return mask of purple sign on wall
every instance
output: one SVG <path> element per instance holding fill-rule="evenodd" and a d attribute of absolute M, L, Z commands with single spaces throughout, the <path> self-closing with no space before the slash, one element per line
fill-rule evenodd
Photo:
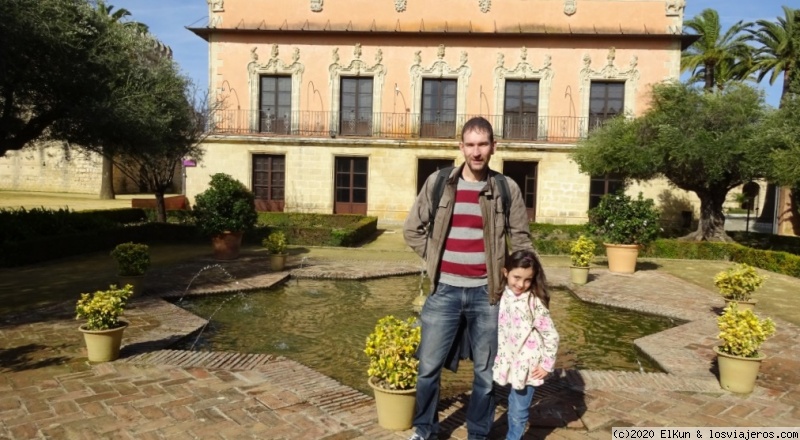
<path fill-rule="evenodd" d="M 183 161 L 182 162 L 184 167 L 196 167 L 196 160 L 190 159 L 183 159 Z"/>

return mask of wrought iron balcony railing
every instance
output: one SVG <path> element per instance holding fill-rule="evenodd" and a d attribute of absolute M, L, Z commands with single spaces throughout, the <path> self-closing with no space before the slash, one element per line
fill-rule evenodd
<path fill-rule="evenodd" d="M 458 139 L 464 122 L 475 115 L 454 115 L 447 117 L 425 114 L 399 113 L 373 113 L 357 117 L 353 114 L 315 111 L 301 111 L 279 114 L 260 111 L 238 110 L 216 111 L 209 125 L 209 133 L 214 134 L 316 137 L 333 137 L 342 136 L 407 139 L 411 138 Z M 585 137 L 591 129 L 601 124 L 605 118 L 553 116 L 543 117 L 532 115 L 482 115 L 493 124 L 496 138 L 512 141 L 570 143 Z"/>

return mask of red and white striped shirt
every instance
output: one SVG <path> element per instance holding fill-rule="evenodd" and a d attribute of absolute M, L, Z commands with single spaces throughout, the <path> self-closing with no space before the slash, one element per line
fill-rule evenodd
<path fill-rule="evenodd" d="M 486 186 L 486 182 L 468 182 L 459 178 L 456 194 L 453 214 L 450 231 L 445 243 L 441 266 L 440 281 L 446 284 L 461 287 L 476 287 L 486 284 L 487 275 L 483 220 L 479 203 L 480 192 Z"/>

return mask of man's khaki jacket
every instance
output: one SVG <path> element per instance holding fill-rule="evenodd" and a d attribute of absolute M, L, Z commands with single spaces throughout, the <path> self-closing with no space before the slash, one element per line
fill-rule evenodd
<path fill-rule="evenodd" d="M 490 169 L 487 185 L 482 189 L 479 200 L 483 220 L 488 286 L 491 304 L 495 304 L 499 299 L 504 288 L 502 270 L 506 256 L 511 252 L 523 249 L 532 249 L 527 212 L 518 185 L 512 180 L 507 178 L 511 202 L 507 229 L 504 224 L 504 216 L 503 201 L 494 176 L 498 173 Z M 427 273 L 431 280 L 431 293 L 435 292 L 439 277 L 439 268 L 454 209 L 454 201 L 458 180 L 464 165 L 455 168 L 447 180 L 433 224 L 433 230 L 428 234 L 430 223 L 431 201 L 438 172 L 428 177 L 404 223 L 404 237 L 407 244 L 421 257 L 425 260 Z"/>

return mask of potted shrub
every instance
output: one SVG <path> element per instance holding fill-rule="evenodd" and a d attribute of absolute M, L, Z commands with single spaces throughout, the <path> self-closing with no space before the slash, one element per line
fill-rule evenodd
<path fill-rule="evenodd" d="M 283 231 L 278 230 L 269 234 L 269 236 L 262 240 L 262 246 L 270 253 L 270 266 L 272 270 L 277 271 L 283 270 L 285 266 L 287 255 L 286 250 L 287 246 L 286 237 Z"/>
<path fill-rule="evenodd" d="M 92 362 L 101 362 L 112 361 L 118 358 L 120 350 L 122 335 L 128 324 L 118 318 L 123 314 L 127 301 L 132 294 L 132 286 L 128 285 L 119 288 L 115 285 L 111 285 L 108 290 L 103 290 L 92 293 L 82 293 L 76 305 L 76 319 L 83 319 L 87 321 L 78 328 L 83 334 L 87 349 L 88 360 Z"/>
<path fill-rule="evenodd" d="M 764 281 L 767 277 L 759 275 L 755 268 L 742 262 L 716 274 L 714 278 L 714 283 L 726 301 L 726 305 L 732 302 L 737 302 L 740 309 L 754 309 L 756 301 L 751 298 L 754 291 L 761 287 Z"/>
<path fill-rule="evenodd" d="M 571 263 L 570 270 L 572 283 L 581 285 L 586 284 L 588 278 L 589 266 L 593 258 L 596 247 L 595 243 L 584 235 L 580 235 L 578 239 L 570 243 L 570 255 Z"/>
<path fill-rule="evenodd" d="M 610 271 L 618 273 L 634 273 L 638 255 L 640 248 L 656 239 L 660 231 L 660 213 L 656 208 L 652 199 L 644 199 L 641 192 L 635 200 L 622 192 L 604 195 L 597 207 L 588 210 L 589 221 L 588 226 L 590 233 L 601 238 L 606 249 Z"/>
<path fill-rule="evenodd" d="M 369 359 L 368 376 L 368 383 L 374 391 L 379 425 L 390 430 L 408 430 L 412 425 L 416 395 L 417 368 L 419 361 L 414 356 L 421 339 L 421 329 L 417 324 L 416 318 L 413 317 L 403 320 L 390 315 L 382 318 L 378 321 L 373 331 L 366 339 L 365 353 Z"/>
<path fill-rule="evenodd" d="M 238 257 L 243 233 L 254 226 L 257 220 L 254 197 L 253 193 L 240 182 L 229 175 L 222 173 L 218 173 L 211 176 L 209 188 L 197 195 L 192 213 L 198 228 L 205 234 L 211 237 L 214 250 L 214 258 L 222 260 L 234 259 Z"/>
<path fill-rule="evenodd" d="M 148 245 L 137 243 L 129 242 L 117 245 L 110 254 L 116 261 L 118 268 L 118 280 L 120 286 L 130 285 L 133 286 L 133 296 L 141 295 L 144 287 L 144 276 L 151 263 Z"/>
<path fill-rule="evenodd" d="M 723 389 L 738 393 L 749 393 L 754 389 L 755 383 L 761 363 L 766 356 L 758 350 L 764 341 L 775 333 L 775 326 L 771 318 L 759 319 L 751 309 L 740 309 L 735 302 L 729 304 L 717 321 L 720 332 L 718 336 L 722 341 L 722 345 L 714 348 L 718 363 L 720 384 Z"/>

